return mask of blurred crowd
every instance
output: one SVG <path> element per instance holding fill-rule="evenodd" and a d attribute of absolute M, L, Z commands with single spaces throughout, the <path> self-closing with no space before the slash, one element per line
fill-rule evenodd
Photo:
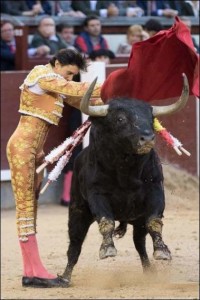
<path fill-rule="evenodd" d="M 173 18 L 178 15 L 191 31 L 191 22 L 189 16 L 199 16 L 199 1 L 165 1 L 161 0 L 153 1 L 130 1 L 126 0 L 104 1 L 86 1 L 88 0 L 80 1 L 76 0 L 68 1 L 59 1 L 45 0 L 37 1 L 31 0 L 17 1 L 1 0 L 1 13 L 13 16 L 30 16 L 28 17 L 40 16 L 38 26 L 36 31 L 31 38 L 28 45 L 27 55 L 30 57 L 42 57 L 55 54 L 59 50 L 65 48 L 76 49 L 85 55 L 90 60 L 101 60 L 108 64 L 115 55 L 125 54 L 129 54 L 134 44 L 147 39 L 163 29 L 162 24 L 154 17 L 161 16 L 169 18 Z M 102 34 L 102 18 L 116 17 L 123 16 L 131 18 L 138 17 L 149 16 L 148 21 L 142 26 L 133 21 L 133 25 L 128 28 L 125 40 L 120 42 L 115 53 L 109 47 L 109 43 Z M 1 23 L 1 70 L 15 70 L 15 61 L 16 45 L 14 33 L 14 24 L 9 20 L 2 18 Z M 56 26 L 54 16 L 61 16 L 63 15 L 83 19 L 82 30 L 79 35 L 75 35 L 74 28 L 71 24 L 63 23 Z M 199 53 L 199 47 L 193 38 L 195 50 Z"/>
<path fill-rule="evenodd" d="M 105 0 L 90 1 L 84 0 L 85 1 L 73 0 L 70 1 L 66 0 L 62 1 L 56 0 L 43 0 L 39 1 L 29 0 L 16 0 L 18 1 L 1 0 L 1 12 L 7 14 L 17 16 L 33 16 L 46 14 L 56 16 L 64 15 L 76 17 L 85 17 L 92 13 L 103 17 L 118 16 L 126 16 L 130 17 L 139 16 L 160 16 L 173 17 L 177 15 L 192 16 L 199 16 L 199 0 L 189 1 L 180 0 L 178 1 L 173 0 L 167 1 L 162 0 L 152 1 L 140 0 L 136 1 L 130 0 Z"/>

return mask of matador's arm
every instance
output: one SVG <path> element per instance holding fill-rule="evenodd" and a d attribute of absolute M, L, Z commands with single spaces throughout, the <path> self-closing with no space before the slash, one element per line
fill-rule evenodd
<path fill-rule="evenodd" d="M 66 96 L 63 100 L 70 105 L 75 107 L 79 109 L 80 103 L 81 100 L 88 88 L 89 88 L 90 84 L 89 82 L 83 83 L 81 82 L 67 81 L 63 78 L 54 78 L 46 77 L 38 80 L 38 83 L 40 87 L 44 90 Z M 91 99 L 91 105 L 100 105 L 104 104 L 100 97 L 101 84 L 97 83 L 93 91 Z"/>

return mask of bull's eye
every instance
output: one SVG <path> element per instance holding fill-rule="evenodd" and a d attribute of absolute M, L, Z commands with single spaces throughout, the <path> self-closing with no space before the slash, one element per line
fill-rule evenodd
<path fill-rule="evenodd" d="M 120 123 L 123 123 L 121 122 L 125 121 L 125 119 L 121 117 L 120 117 L 116 120 Z"/>
<path fill-rule="evenodd" d="M 119 124 L 121 127 L 124 123 L 124 126 L 127 122 L 127 117 L 124 113 L 120 113 L 116 115 L 115 119 L 117 124 Z"/>

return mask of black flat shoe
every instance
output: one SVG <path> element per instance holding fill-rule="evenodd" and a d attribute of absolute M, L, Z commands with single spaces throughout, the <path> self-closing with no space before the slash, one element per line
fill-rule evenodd
<path fill-rule="evenodd" d="M 22 286 L 26 287 L 27 285 L 28 287 L 31 286 L 33 283 L 33 277 L 31 277 L 23 276 L 22 279 Z"/>
<path fill-rule="evenodd" d="M 36 277 L 30 278 L 32 277 L 23 277 L 22 280 L 22 286 L 27 287 L 44 288 L 61 287 L 68 287 L 69 285 L 69 284 L 68 280 L 63 278 L 59 276 L 53 279 L 49 279 Z"/>

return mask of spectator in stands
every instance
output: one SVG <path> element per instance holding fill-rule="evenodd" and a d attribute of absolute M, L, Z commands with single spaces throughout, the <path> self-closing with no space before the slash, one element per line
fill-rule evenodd
<path fill-rule="evenodd" d="M 106 49 L 101 49 L 97 50 L 93 50 L 90 54 L 88 58 L 90 59 L 88 60 L 95 61 L 101 61 L 106 63 L 104 64 L 110 64 L 110 60 L 115 58 L 115 55 L 113 51 Z"/>
<path fill-rule="evenodd" d="M 191 34 L 191 28 L 192 24 L 190 19 L 188 17 L 184 16 L 183 16 L 179 18 L 181 19 L 181 21 L 187 26 Z M 194 37 L 191 36 L 194 46 L 195 49 L 198 54 L 200 52 L 200 48 L 196 41 Z"/>
<path fill-rule="evenodd" d="M 3 13 L 7 14 L 8 13 L 7 10 L 7 5 L 6 0 L 2 0 L 1 2 L 0 0 L 0 12 Z"/>
<path fill-rule="evenodd" d="M 180 14 L 183 16 L 192 16 L 199 17 L 200 10 L 199 9 L 199 0 L 189 1 L 188 1 L 182 0 L 184 1 L 179 1 L 180 9 Z"/>
<path fill-rule="evenodd" d="M 32 9 L 29 9 L 26 3 L 26 1 L 20 0 L 16 1 L 2 0 L 0 1 L 3 2 L 1 6 L 4 9 L 0 12 L 7 14 L 17 16 L 34 16 L 39 14 L 41 9 L 39 5 L 35 5 Z"/>
<path fill-rule="evenodd" d="M 63 188 L 61 197 L 60 201 L 60 205 L 68 207 L 70 202 L 70 195 L 71 183 L 73 172 L 74 159 L 75 159 L 82 149 L 82 144 L 79 144 L 74 150 L 68 164 L 67 164 L 63 170 L 64 177 L 63 184 Z M 88 61 L 101 61 L 106 63 L 104 64 L 109 64 L 111 59 L 115 58 L 115 54 L 112 51 L 104 49 L 98 49 L 100 50 L 95 50 L 90 53 Z M 71 136 L 74 131 L 82 124 L 82 118 L 81 114 L 79 110 L 73 107 L 69 107 L 70 111 L 70 116 L 68 121 L 69 123 L 69 136 Z M 73 77 L 74 82 L 75 80 L 79 81 L 81 79 Z"/>
<path fill-rule="evenodd" d="M 144 25 L 144 29 L 149 35 L 149 37 L 152 37 L 153 36 L 161 30 L 163 30 L 163 27 L 160 21 L 157 20 L 152 18 L 153 19 L 149 19 Z"/>
<path fill-rule="evenodd" d="M 71 49 L 75 49 L 74 44 L 75 41 L 74 28 L 72 25 L 66 24 L 59 24 L 57 27 L 57 31 L 62 39 L 66 44 L 66 47 Z"/>
<path fill-rule="evenodd" d="M 178 15 L 178 10 L 172 9 L 170 5 L 170 1 L 158 0 L 147 0 L 149 1 L 142 0 L 138 0 L 137 2 L 138 6 L 142 8 L 143 9 L 146 16 L 162 16 L 172 18 Z"/>
<path fill-rule="evenodd" d="M 133 25 L 128 28 L 126 38 L 126 42 L 120 44 L 118 48 L 116 53 L 119 54 L 130 54 L 131 51 L 133 46 L 135 43 L 143 41 L 146 37 L 144 39 L 144 32 L 142 26 L 138 25 Z"/>
<path fill-rule="evenodd" d="M 75 11 L 79 11 L 83 12 L 86 16 L 93 14 L 98 15 L 102 17 L 106 17 L 115 16 L 119 15 L 119 10 L 118 8 L 115 4 L 116 1 L 102 1 L 104 0 L 98 1 L 91 1 L 87 0 L 81 1 L 75 0 L 77 1 L 72 1 L 72 7 Z"/>
<path fill-rule="evenodd" d="M 0 41 L 1 48 L 0 53 L 1 67 L 1 71 L 12 70 L 16 69 L 15 68 L 15 61 L 16 47 L 16 43 L 14 33 L 14 26 L 11 21 L 5 20 L 1 22 L 1 43 Z M 48 46 L 42 45 L 36 48 L 28 48 L 27 53 L 28 56 L 32 56 L 35 55 L 39 57 L 46 55 L 47 47 Z"/>
<path fill-rule="evenodd" d="M 72 6 L 71 5 L 72 1 L 68 0 L 61 1 L 57 0 L 50 0 L 49 2 L 52 8 L 52 15 L 55 15 L 62 16 L 62 15 L 74 17 L 86 17 L 86 15 L 82 12 L 78 10 L 77 11 L 73 10 Z"/>
<path fill-rule="evenodd" d="M 9 21 L 2 21 L 1 24 L 1 37 L 0 44 L 1 48 L 0 53 L 0 59 L 1 71 L 12 70 L 16 69 L 15 68 L 15 56 L 16 48 L 14 34 L 14 25 Z"/>
<path fill-rule="evenodd" d="M 53 18 L 49 16 L 46 16 L 41 19 L 39 23 L 37 32 L 34 35 L 31 43 L 30 48 L 37 48 L 40 46 L 45 45 L 46 47 L 46 51 L 42 54 L 45 55 L 51 54 L 49 55 L 55 54 L 58 50 L 66 48 L 66 44 L 56 32 L 55 22 L 54 22 Z"/>
<path fill-rule="evenodd" d="M 62 173 L 64 174 L 63 183 L 63 187 L 61 196 L 60 203 L 63 206 L 68 207 L 70 202 L 70 194 L 72 177 L 73 173 L 74 161 L 76 157 L 82 150 L 82 143 L 77 146 L 74 149 L 69 161 L 65 167 L 64 168 Z M 82 122 L 82 116 L 81 112 L 77 108 L 69 106 L 68 108 L 69 110 L 69 117 L 68 121 L 69 127 L 68 125 L 69 132 L 69 136 L 71 136 L 78 127 L 81 126 Z M 75 81 L 75 75 L 72 80 Z M 79 75 L 79 80 L 77 81 L 80 81 L 80 77 Z"/>
<path fill-rule="evenodd" d="M 144 15 L 144 10 L 140 7 L 138 6 L 137 1 L 129 0 L 121 0 L 115 1 L 116 4 L 119 9 L 119 14 L 120 16 L 135 17 L 140 17 Z"/>
<path fill-rule="evenodd" d="M 84 31 L 82 32 L 76 37 L 75 42 L 75 47 L 81 52 L 89 55 L 93 50 L 104 49 L 109 49 L 108 44 L 105 38 L 102 36 L 101 31 L 101 22 L 98 16 L 94 15 L 92 15 L 87 17 L 84 21 L 83 25 L 84 27 Z"/>
<path fill-rule="evenodd" d="M 32 10 L 37 6 L 39 10 L 38 16 L 39 15 L 41 15 L 46 14 L 51 15 L 51 4 L 50 6 L 49 1 L 45 0 L 38 1 L 34 0 L 26 0 L 26 3 L 29 9 Z"/>

